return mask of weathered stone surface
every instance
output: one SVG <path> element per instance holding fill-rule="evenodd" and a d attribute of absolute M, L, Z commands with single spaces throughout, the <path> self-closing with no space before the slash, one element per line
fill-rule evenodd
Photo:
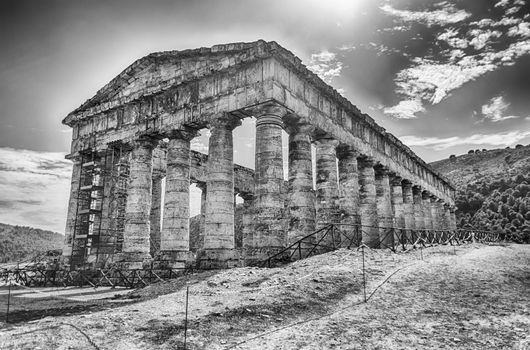
<path fill-rule="evenodd" d="M 313 129 L 307 125 L 291 125 L 288 130 L 289 134 L 289 170 L 287 202 L 287 212 L 289 219 L 288 243 L 294 242 L 314 232 L 315 228 L 315 193 L 313 189 L 313 182 L 312 163 L 310 134 Z"/>
<path fill-rule="evenodd" d="M 256 124 L 255 191 L 254 207 L 255 213 L 255 227 L 251 245 L 247 250 L 245 259 L 249 261 L 263 258 L 285 247 L 287 241 L 286 232 L 286 224 L 284 218 L 284 195 L 282 191 L 284 180 L 283 172 L 282 137 L 283 124 L 282 120 L 285 110 L 274 104 L 267 105 L 258 112 Z"/>
<path fill-rule="evenodd" d="M 336 149 L 338 145 L 338 141 L 327 138 L 321 138 L 315 142 L 316 148 L 316 210 L 317 228 L 321 228 L 331 223 L 340 223 L 341 218 L 340 213 L 339 200 L 338 181 L 337 164 Z M 340 245 L 340 235 L 334 236 L 328 234 L 323 240 L 318 236 L 315 238 L 322 244 L 331 247 Z"/>
<path fill-rule="evenodd" d="M 379 237 L 379 233 L 376 196 L 375 175 L 374 164 L 373 160 L 364 158 L 358 158 L 359 176 L 359 186 L 360 206 L 362 230 L 362 242 L 368 246 L 368 247 L 375 248 L 379 247 L 380 242 Z"/>
<path fill-rule="evenodd" d="M 342 239 L 341 246 L 346 247 L 351 246 L 361 232 L 360 200 L 359 193 L 359 181 L 357 160 L 358 154 L 353 148 L 346 145 L 340 145 L 337 150 L 339 181 L 339 200 L 341 215 L 341 223 L 345 225 L 339 227 L 351 240 Z"/>
<path fill-rule="evenodd" d="M 377 210 L 379 230 L 379 237 L 382 247 L 393 247 L 393 242 L 394 234 L 392 229 L 394 225 L 391 201 L 391 195 L 389 174 L 388 170 L 380 166 L 375 166 L 375 178 L 376 194 Z"/>
<path fill-rule="evenodd" d="M 404 218 L 407 239 L 410 241 L 412 238 L 412 231 L 416 228 L 415 224 L 415 220 L 413 198 L 412 183 L 407 180 L 403 180 L 402 183 L 403 198 Z"/>
<path fill-rule="evenodd" d="M 78 196 L 79 184 L 81 172 L 81 159 L 77 157 L 72 158 L 73 164 L 71 182 L 70 195 L 68 204 L 66 225 L 65 230 L 65 242 L 62 253 L 65 263 L 68 264 L 70 257 L 72 253 L 72 243 L 73 235 L 75 231 L 75 223 L 77 212 L 78 202 Z"/>
<path fill-rule="evenodd" d="M 125 228 L 123 240 L 122 259 L 128 261 L 141 261 L 150 257 L 150 221 L 151 201 L 152 179 L 152 151 L 155 145 L 151 139 L 147 138 L 135 141 L 131 152 L 129 181 L 127 191 L 127 198 L 125 210 Z"/>
<path fill-rule="evenodd" d="M 196 135 L 188 130 L 176 130 L 169 134 L 169 140 L 167 146 L 167 167 L 164 205 L 163 224 L 160 243 L 160 250 L 163 255 L 169 252 L 189 251 L 189 219 L 190 215 L 189 211 L 190 163 L 190 140 Z"/>
<path fill-rule="evenodd" d="M 423 207 L 422 205 L 425 229 L 430 230 L 432 230 L 432 224 L 431 205 L 430 194 L 427 192 L 422 192 L 422 199 Z"/>
<path fill-rule="evenodd" d="M 234 234 L 234 177 L 233 154 L 233 141 L 232 130 L 242 122 L 239 119 L 229 114 L 225 114 L 214 121 L 211 126 L 211 134 L 209 142 L 209 152 L 207 190 L 205 212 L 205 225 L 203 249 L 235 249 Z"/>
<path fill-rule="evenodd" d="M 422 195 L 422 191 L 421 187 L 417 186 L 412 186 L 413 200 L 413 208 L 414 220 L 415 224 L 414 225 L 416 230 L 425 230 L 425 220 L 424 215 Z"/>
<path fill-rule="evenodd" d="M 391 192 L 391 202 L 394 221 L 395 228 L 396 228 L 394 236 L 394 243 L 397 244 L 401 243 L 403 239 L 402 235 L 407 233 L 403 230 L 407 228 L 405 215 L 410 215 L 410 213 L 406 213 L 405 208 L 403 191 L 402 182 L 402 178 L 397 176 L 393 175 L 390 180 Z"/>
<path fill-rule="evenodd" d="M 162 196 L 162 181 L 163 177 L 162 173 L 158 172 L 153 172 L 152 183 L 152 200 L 150 218 L 150 243 L 151 245 L 150 250 L 152 257 L 160 251 L 161 237 L 161 232 Z"/>

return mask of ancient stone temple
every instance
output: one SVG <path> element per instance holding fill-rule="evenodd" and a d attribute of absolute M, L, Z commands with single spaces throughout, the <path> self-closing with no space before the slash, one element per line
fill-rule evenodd
<path fill-rule="evenodd" d="M 362 227 L 362 241 L 370 247 L 380 246 L 384 230 L 395 227 L 411 230 L 455 230 L 454 187 L 413 152 L 306 68 L 297 57 L 274 42 L 257 41 L 250 43 L 237 43 L 190 50 L 154 53 L 136 61 L 62 121 L 73 129 L 72 152 L 66 157 L 74 161 L 63 257 L 72 267 L 87 263 L 101 266 L 112 263 L 135 268 L 148 264 L 176 267 L 192 263 L 202 268 L 227 267 L 258 261 L 329 223 L 341 223 L 346 228 Z M 256 117 L 255 170 L 233 164 L 233 131 L 244 118 Z M 201 234 L 190 240 L 190 183 L 195 183 L 202 191 Z M 190 141 L 205 127 L 211 132 L 208 155 L 190 151 Z M 242 242 L 236 244 L 234 224 L 234 194 L 243 197 Z M 282 131 L 289 133 L 288 181 L 283 180 Z M 314 182 L 312 148 L 316 150 L 316 178 Z"/>

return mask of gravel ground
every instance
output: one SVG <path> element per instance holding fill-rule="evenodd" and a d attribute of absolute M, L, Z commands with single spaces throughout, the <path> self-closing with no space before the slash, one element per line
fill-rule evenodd
<path fill-rule="evenodd" d="M 186 286 L 189 288 L 189 316 L 187 338 L 187 349 L 438 349 L 442 348 L 483 349 L 530 349 L 530 245 L 484 245 L 474 244 L 458 247 L 442 246 L 396 254 L 385 251 L 365 250 L 368 303 L 363 303 L 362 253 L 357 250 L 340 250 L 307 259 L 279 268 L 268 269 L 246 268 L 200 273 L 166 283 L 159 283 L 131 293 L 127 296 L 138 302 L 107 310 L 75 315 L 50 317 L 8 327 L 0 331 L 0 349 L 183 349 Z"/>

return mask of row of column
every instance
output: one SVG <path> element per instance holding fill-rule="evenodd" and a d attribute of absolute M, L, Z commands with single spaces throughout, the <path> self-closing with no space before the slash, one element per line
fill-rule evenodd
<path fill-rule="evenodd" d="M 329 223 L 344 223 L 344 232 L 358 230 L 362 224 L 362 241 L 372 247 L 391 244 L 395 239 L 388 229 L 394 227 L 409 229 L 454 229 L 454 210 L 410 182 L 395 175 L 369 157 L 358 153 L 353 148 L 325 135 L 316 135 L 312 126 L 292 120 L 284 125 L 285 110 L 280 105 L 263 105 L 256 113 L 255 196 L 245 201 L 243 249 L 247 261 L 259 260 L 279 250 Z M 130 174 L 125 211 L 125 224 L 121 260 L 137 266 L 149 260 L 154 252 L 159 251 L 159 261 L 173 265 L 183 265 L 190 260 L 189 218 L 190 142 L 197 133 L 192 130 L 176 130 L 164 136 L 168 138 L 165 198 L 164 203 L 151 198 L 161 198 L 161 176 L 152 170 L 153 149 L 158 142 L 147 137 L 136 140 L 133 145 L 130 160 Z M 238 264 L 239 256 L 234 244 L 234 204 L 233 129 L 240 124 L 240 119 L 226 113 L 211 123 L 209 146 L 208 177 L 206 187 L 204 230 L 197 258 L 202 267 L 227 267 Z M 282 131 L 285 127 L 289 134 L 289 168 L 287 186 L 284 181 L 282 150 Z M 313 188 L 313 170 L 311 150 L 313 141 L 316 147 L 316 192 Z M 159 219 L 163 205 L 163 226 L 151 223 Z M 159 240 L 160 246 L 155 248 L 152 243 Z"/>

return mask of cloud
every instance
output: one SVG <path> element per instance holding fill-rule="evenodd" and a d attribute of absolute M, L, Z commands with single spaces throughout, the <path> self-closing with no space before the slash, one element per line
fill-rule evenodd
<path fill-rule="evenodd" d="M 459 34 L 458 30 L 454 29 L 455 28 L 451 28 L 438 35 L 437 40 L 446 42 L 446 43 L 452 47 L 460 49 L 464 49 L 468 47 L 469 43 L 466 39 L 461 37 L 457 37 Z"/>
<path fill-rule="evenodd" d="M 415 100 L 406 100 L 404 101 L 400 101 L 397 106 L 383 108 L 384 113 L 395 117 L 401 119 L 411 119 L 416 118 L 416 113 L 423 112 L 426 110 L 422 105 L 421 101 Z"/>
<path fill-rule="evenodd" d="M 332 81 L 334 77 L 339 77 L 343 67 L 343 63 L 336 58 L 336 54 L 331 52 L 327 50 L 322 51 L 311 55 L 310 61 L 307 67 L 309 69 L 319 76 L 323 80 L 328 84 Z"/>
<path fill-rule="evenodd" d="M 64 231 L 67 207 L 70 190 L 70 179 L 72 168 L 72 163 L 64 158 L 65 153 L 53 152 L 40 152 L 9 148 L 0 148 L 0 191 L 1 195 L 0 206 L 0 221 L 11 224 L 31 226 L 60 232 Z"/>
<path fill-rule="evenodd" d="M 453 137 L 445 138 L 429 137 L 407 136 L 400 137 L 400 140 L 405 144 L 409 146 L 418 146 L 431 148 L 437 151 L 444 150 L 452 147 L 464 145 L 480 145 L 503 146 L 511 146 L 523 139 L 530 136 L 530 131 L 514 131 L 510 132 L 493 134 L 477 134 L 466 137 Z"/>
<path fill-rule="evenodd" d="M 498 96 L 493 98 L 486 104 L 482 106 L 482 113 L 485 119 L 489 120 L 493 122 L 497 122 L 509 119 L 520 118 L 517 116 L 505 116 L 503 115 L 510 105 L 510 103 L 506 102 L 502 96 Z"/>
<path fill-rule="evenodd" d="M 473 37 L 469 43 L 469 44 L 475 48 L 475 50 L 480 50 L 488 46 L 489 46 L 491 39 L 499 38 L 503 34 L 499 31 L 495 30 L 490 30 L 474 29 L 468 32 Z"/>
<path fill-rule="evenodd" d="M 530 23 L 524 22 L 522 22 L 517 24 L 517 26 L 512 26 L 514 27 L 509 28 L 508 35 L 512 37 L 519 36 L 525 38 L 530 38 Z"/>
<path fill-rule="evenodd" d="M 388 4 L 381 6 L 380 9 L 387 14 L 398 18 L 406 22 L 417 22 L 426 24 L 428 26 L 453 24 L 461 22 L 471 16 L 471 14 L 463 10 L 457 10 L 451 3 L 450 5 L 446 1 L 436 4 L 440 9 L 429 11 L 421 11 L 399 10 L 394 8 Z"/>

